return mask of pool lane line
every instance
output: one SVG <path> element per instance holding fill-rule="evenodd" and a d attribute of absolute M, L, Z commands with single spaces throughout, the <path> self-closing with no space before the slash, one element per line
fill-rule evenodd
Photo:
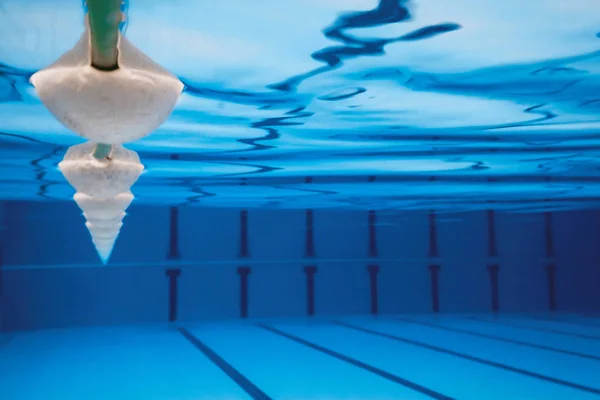
<path fill-rule="evenodd" d="M 537 331 L 552 333 L 571 337 L 575 337 L 592 340 L 600 341 L 600 336 L 582 334 L 578 333 L 570 332 L 548 328 L 538 327 L 534 327 L 526 325 L 515 323 L 503 321 L 496 319 L 490 319 L 472 316 L 468 317 L 461 317 L 467 319 L 493 324 L 508 326 L 516 328 Z"/>
<path fill-rule="evenodd" d="M 257 326 L 272 333 L 305 346 L 352 365 L 365 370 L 388 380 L 396 383 L 434 399 L 443 400 L 454 400 L 452 398 L 398 376 L 342 354 L 329 349 L 299 337 L 283 331 L 268 325 L 259 323 Z"/>
<path fill-rule="evenodd" d="M 272 399 L 248 379 L 221 357 L 213 350 L 199 339 L 184 328 L 178 328 L 178 331 L 193 345 L 199 350 L 230 378 L 254 400 L 272 400 Z"/>
<path fill-rule="evenodd" d="M 588 359 L 596 361 L 600 361 L 600 356 L 577 352 L 543 345 L 531 342 L 518 340 L 490 334 L 484 333 L 458 328 L 446 326 L 428 322 L 419 321 L 407 318 L 402 317 L 398 318 L 395 318 L 395 320 L 411 324 L 425 326 L 430 328 L 452 332 L 489 339 L 512 344 L 549 351 L 576 357 Z"/>
<path fill-rule="evenodd" d="M 332 321 L 333 324 L 368 334 L 411 345 L 460 358 L 477 363 L 520 374 L 526 376 L 578 390 L 594 394 L 600 395 L 600 389 L 594 388 L 545 375 L 493 361 L 489 360 L 452 350 L 417 341 L 386 333 L 373 330 L 359 326 L 337 321 Z"/>
<path fill-rule="evenodd" d="M 584 327 L 596 328 L 600 328 L 600 323 L 596 324 L 591 321 L 584 321 L 563 319 L 560 317 L 554 316 L 550 317 L 540 316 L 528 316 L 528 318 L 549 322 L 562 323 L 569 325 L 574 325 Z"/>

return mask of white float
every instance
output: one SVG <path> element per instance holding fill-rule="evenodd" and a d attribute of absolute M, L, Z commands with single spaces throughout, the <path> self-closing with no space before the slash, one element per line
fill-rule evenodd
<path fill-rule="evenodd" d="M 123 36 L 119 34 L 118 49 L 118 69 L 111 71 L 103 71 L 93 67 L 91 61 L 91 47 L 89 27 L 86 23 L 86 29 L 75 46 L 51 65 L 33 74 L 30 80 L 43 103 L 54 116 L 66 127 L 93 142 L 108 144 L 121 144 L 143 138 L 159 127 L 170 115 L 184 86 L 180 80 L 145 55 Z"/>
<path fill-rule="evenodd" d="M 120 145 L 113 145 L 111 152 L 105 160 L 97 160 L 92 154 L 95 145 L 89 141 L 69 148 L 63 159 L 59 164 L 59 168 L 67 180 L 76 190 L 74 197 L 86 220 L 86 226 L 91 234 L 92 240 L 103 263 L 107 263 L 121 229 L 126 212 L 134 197 L 130 190 L 141 174 L 144 168 L 136 152 L 126 149 Z"/>
<path fill-rule="evenodd" d="M 108 261 L 120 231 L 128 207 L 134 198 L 130 188 L 138 179 L 144 168 L 135 152 L 124 148 L 121 144 L 140 139 L 148 135 L 160 126 L 170 115 L 184 86 L 176 77 L 150 59 L 119 33 L 117 47 L 118 53 L 116 69 L 105 71 L 92 67 L 92 53 L 89 23 L 86 16 L 86 29 L 75 46 L 51 65 L 33 74 L 30 80 L 41 100 L 49 111 L 65 126 L 91 142 L 70 147 L 59 167 L 66 179 L 77 190 L 74 199 L 83 212 L 92 240 L 103 263 Z"/>

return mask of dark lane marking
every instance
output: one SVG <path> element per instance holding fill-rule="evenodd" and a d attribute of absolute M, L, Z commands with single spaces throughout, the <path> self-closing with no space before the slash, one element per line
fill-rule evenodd
<path fill-rule="evenodd" d="M 431 295 L 432 311 L 437 314 L 440 310 L 439 291 L 439 276 L 441 267 L 438 265 L 429 265 L 428 269 L 429 269 L 431 281 Z"/>
<path fill-rule="evenodd" d="M 305 232 L 305 257 L 310 258 L 315 257 L 314 236 L 314 213 L 312 209 L 308 209 L 304 212 L 306 213 L 305 218 L 306 225 Z"/>
<path fill-rule="evenodd" d="M 517 340 L 495 335 L 472 331 L 469 330 L 451 327 L 404 318 L 396 318 L 396 320 L 412 324 L 429 327 L 435 329 L 458 333 L 478 337 L 524 346 L 573 356 L 598 361 L 600 361 L 600 356 L 596 356 L 588 354 L 571 351 L 538 344 L 526 341 Z"/>
<path fill-rule="evenodd" d="M 170 207 L 170 226 L 169 245 L 169 249 L 167 255 L 168 260 L 180 260 L 179 243 L 179 207 Z"/>
<path fill-rule="evenodd" d="M 544 212 L 544 221 L 545 243 L 545 256 L 549 259 L 554 258 L 555 254 L 554 240 L 553 231 L 553 216 L 552 212 Z"/>
<path fill-rule="evenodd" d="M 545 332 L 557 334 L 567 336 L 593 340 L 600 340 L 600 336 L 587 335 L 583 334 L 569 332 L 547 328 L 539 327 L 534 327 L 515 323 L 496 320 L 487 319 L 478 317 L 470 316 L 472 317 L 464 317 L 464 318 L 492 324 L 496 324 L 513 327 L 522 329 Z"/>
<path fill-rule="evenodd" d="M 548 293 L 548 307 L 551 312 L 555 312 L 557 309 L 556 284 L 556 266 L 553 262 L 545 267 Z M 553 216 L 552 212 L 545 212 L 544 215 L 545 248 L 545 255 L 548 260 L 552 260 L 555 255 L 553 231 Z M 550 177 L 546 177 L 549 184 L 551 181 Z M 550 199 L 546 199 L 545 201 L 550 201 Z"/>
<path fill-rule="evenodd" d="M 267 395 L 260 389 L 222 358 L 218 354 L 196 337 L 184 328 L 178 328 L 178 330 L 185 338 L 208 358 L 229 377 L 242 389 L 251 397 L 255 400 L 272 400 L 272 398 Z"/>
<path fill-rule="evenodd" d="M 307 280 L 307 316 L 313 316 L 315 313 L 315 275 L 317 271 L 317 266 L 306 266 L 304 270 Z"/>
<path fill-rule="evenodd" d="M 372 335 L 377 336 L 423 348 L 445 354 L 482 364 L 527 376 L 578 390 L 586 392 L 600 395 L 600 389 L 590 387 L 552 377 L 504 364 L 492 361 L 436 346 L 425 343 L 373 330 L 366 328 L 336 321 L 331 321 L 335 324 L 343 327 Z"/>
<path fill-rule="evenodd" d="M 437 314 L 440 310 L 439 283 L 439 278 L 441 266 L 437 264 L 430 264 L 428 268 L 430 275 L 431 297 L 431 301 L 432 311 Z M 437 215 L 435 210 L 430 210 L 428 214 L 429 243 L 429 250 L 428 254 L 429 258 L 434 259 L 438 257 L 439 255 L 437 231 Z M 436 180 L 433 176 L 431 180 Z"/>
<path fill-rule="evenodd" d="M 432 210 L 429 212 L 428 217 L 429 225 L 428 223 L 429 231 L 429 258 L 437 258 L 439 255 L 438 251 L 437 232 L 437 223 L 436 212 Z"/>
<path fill-rule="evenodd" d="M 168 314 L 168 318 L 169 322 L 173 322 L 177 320 L 178 304 L 178 279 L 181 274 L 181 268 L 174 268 L 166 270 L 166 275 L 169 281 Z"/>
<path fill-rule="evenodd" d="M 370 287 L 370 302 L 371 314 L 375 315 L 379 313 L 378 300 L 379 299 L 378 292 L 378 283 L 377 276 L 379 272 L 379 265 L 368 265 L 367 270 L 369 275 Z"/>
<path fill-rule="evenodd" d="M 488 240 L 488 255 L 490 258 L 494 258 L 498 256 L 497 243 L 496 233 L 495 212 L 494 210 L 487 210 L 487 218 Z"/>
<path fill-rule="evenodd" d="M 272 333 L 290 340 L 350 364 L 365 370 L 396 383 L 430 397 L 436 399 L 451 400 L 452 398 L 444 395 L 395 375 L 362 362 L 321 346 L 268 325 L 264 324 L 256 324 L 261 328 L 266 330 Z"/>
<path fill-rule="evenodd" d="M 249 258 L 250 256 L 249 252 L 248 239 L 248 210 L 240 210 L 240 232 L 239 255 L 240 258 Z"/>
<path fill-rule="evenodd" d="M 377 238 L 377 228 L 376 230 L 377 216 L 376 211 L 372 210 L 368 210 L 368 228 L 369 226 L 368 235 L 368 256 L 374 258 L 378 257 Z"/>
<path fill-rule="evenodd" d="M 489 275 L 490 280 L 491 298 L 491 308 L 494 313 L 498 313 L 499 309 L 499 265 L 495 264 L 489 264 L 487 268 Z"/>
<path fill-rule="evenodd" d="M 591 321 L 576 321 L 564 319 L 553 316 L 549 317 L 537 316 L 531 316 L 532 319 L 558 323 L 564 323 L 566 324 L 579 326 L 586 327 L 591 327 L 600 328 L 600 324 L 596 324 Z"/>
<path fill-rule="evenodd" d="M 248 279 L 251 272 L 251 267 L 238 267 L 237 272 L 240 277 L 240 318 L 248 318 Z"/>
<path fill-rule="evenodd" d="M 548 307 L 550 311 L 554 312 L 557 310 L 556 287 L 556 265 L 547 265 L 545 269 L 546 271 L 546 275 L 548 294 Z"/>

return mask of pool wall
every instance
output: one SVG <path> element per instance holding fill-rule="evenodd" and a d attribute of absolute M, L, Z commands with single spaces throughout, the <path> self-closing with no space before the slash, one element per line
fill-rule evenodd
<path fill-rule="evenodd" d="M 289 317 L 311 315 L 416 312 L 542 312 L 552 310 L 586 312 L 600 312 L 600 213 L 588 211 L 524 214 L 484 211 L 442 215 L 433 210 L 393 212 L 322 210 L 250 210 L 132 205 L 109 264 L 101 267 L 78 209 L 72 202 L 4 202 L 0 213 L 6 229 L 2 230 L 2 267 L 0 271 L 0 318 L 3 331 L 57 327 L 250 317 Z"/>
<path fill-rule="evenodd" d="M 0 333 L 4 332 L 4 307 L 3 280 L 3 251 L 5 247 L 6 239 L 6 224 L 5 207 L 5 203 L 0 201 Z M 2 341 L 0 338 L 0 347 Z"/>

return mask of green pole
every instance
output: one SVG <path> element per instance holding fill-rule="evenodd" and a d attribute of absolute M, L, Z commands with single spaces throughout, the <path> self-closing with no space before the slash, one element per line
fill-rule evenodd
<path fill-rule="evenodd" d="M 91 39 L 91 50 L 92 66 L 100 70 L 109 71 L 118 69 L 118 51 L 117 47 L 119 35 L 119 25 L 122 19 L 120 10 L 121 0 L 87 0 L 88 15 Z M 100 160 L 105 159 L 110 153 L 112 149 L 112 145 L 100 143 L 96 145 L 93 156 Z"/>
<path fill-rule="evenodd" d="M 122 19 L 120 10 L 121 0 L 87 0 L 88 12 L 91 38 L 92 56 L 92 65 L 98 69 L 107 70 L 113 70 L 118 68 L 117 56 L 118 54 L 117 46 L 119 35 L 119 25 Z"/>
<path fill-rule="evenodd" d="M 112 146 L 109 144 L 107 144 L 97 143 L 94 149 L 93 155 L 96 159 L 101 160 L 105 159 L 109 156 L 112 149 Z"/>

